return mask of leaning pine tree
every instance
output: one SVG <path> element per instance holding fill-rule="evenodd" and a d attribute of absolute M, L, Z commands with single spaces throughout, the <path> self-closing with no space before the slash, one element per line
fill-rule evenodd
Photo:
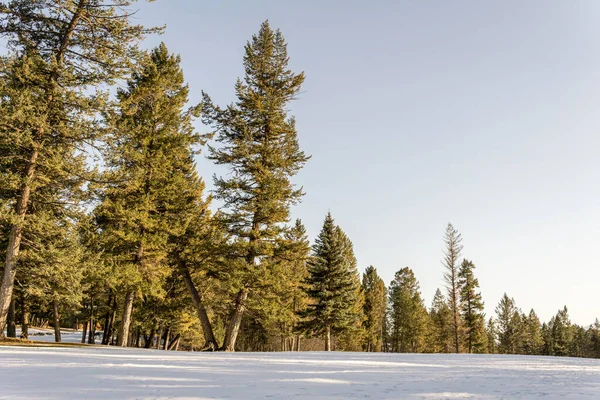
<path fill-rule="evenodd" d="M 181 217 L 181 210 L 197 198 L 197 192 L 202 190 L 200 180 L 196 186 L 190 186 L 190 176 L 194 174 L 193 147 L 201 142 L 201 137 L 195 133 L 191 123 L 194 110 L 184 110 L 188 97 L 188 88 L 185 84 L 179 57 L 169 54 L 166 45 L 162 44 L 150 53 L 143 62 L 140 71 L 134 73 L 128 83 L 127 88 L 118 92 L 119 112 L 109 118 L 113 127 L 113 135 L 107 156 L 107 169 L 105 180 L 112 183 L 101 192 L 102 202 L 96 211 L 97 220 L 101 229 L 105 248 L 114 263 L 124 297 L 124 303 L 118 345 L 126 347 L 134 299 L 139 292 L 160 297 L 162 293 L 162 283 L 171 271 L 167 260 L 172 236 L 182 236 L 187 226 L 187 220 Z"/>
<path fill-rule="evenodd" d="M 135 53 L 135 44 L 149 31 L 140 26 L 130 24 L 131 15 L 127 8 L 135 1 L 127 0 L 106 1 L 100 0 L 65 1 L 61 0 L 13 0 L 0 3 L 0 34 L 7 39 L 9 56 L 19 60 L 24 64 L 15 80 L 20 88 L 7 96 L 3 95 L 0 104 L 0 147 L 8 146 L 0 159 L 2 174 L 2 187 L 11 189 L 2 193 L 1 204 L 9 210 L 5 258 L 0 286 L 0 336 L 3 335 L 9 306 L 11 302 L 17 263 L 24 231 L 35 211 L 31 206 L 32 196 L 44 187 L 58 188 L 62 193 L 61 204 L 71 202 L 72 178 L 85 175 L 81 155 L 87 144 L 95 142 L 98 130 L 96 124 L 98 111 L 105 107 L 105 96 L 95 90 L 125 75 L 131 65 L 131 55 Z"/>
<path fill-rule="evenodd" d="M 298 202 L 303 194 L 301 188 L 295 188 L 290 179 L 303 167 L 308 158 L 299 148 L 294 119 L 288 115 L 288 105 L 298 94 L 304 79 L 304 73 L 295 74 L 288 67 L 287 45 L 281 32 L 272 30 L 268 22 L 264 22 L 259 31 L 245 47 L 244 63 L 245 75 L 243 80 L 238 80 L 235 86 L 237 101 L 225 108 L 216 107 L 205 93 L 203 104 L 203 121 L 215 128 L 216 140 L 222 146 L 210 148 L 210 158 L 220 165 L 229 166 L 230 174 L 226 177 L 215 177 L 215 198 L 224 202 L 221 221 L 232 237 L 231 248 L 228 252 L 232 257 L 227 275 L 227 282 L 234 297 L 222 347 L 225 351 L 234 351 L 243 315 L 250 296 L 260 297 L 259 291 L 268 290 L 274 280 L 278 279 L 272 268 L 276 242 L 284 239 L 290 217 L 290 206 Z"/>
<path fill-rule="evenodd" d="M 360 319 L 356 309 L 358 288 L 354 266 L 348 260 L 347 238 L 335 224 L 332 215 L 328 213 L 322 229 L 313 246 L 311 257 L 308 264 L 308 277 L 305 283 L 306 291 L 311 301 L 306 309 L 299 314 L 304 318 L 300 325 L 300 329 L 310 335 L 324 336 L 326 352 L 331 350 L 331 336 L 336 333 L 343 332 L 351 328 Z"/>

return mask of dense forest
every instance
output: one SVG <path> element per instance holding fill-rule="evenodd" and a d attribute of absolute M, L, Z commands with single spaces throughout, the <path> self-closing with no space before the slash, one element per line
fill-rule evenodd
<path fill-rule="evenodd" d="M 440 245 L 446 287 L 437 290 L 429 308 L 425 304 L 413 269 L 401 268 L 387 287 L 373 266 L 366 267 L 361 278 L 351 239 L 328 212 L 312 247 L 301 220 L 293 220 L 289 210 L 302 199 L 303 191 L 292 179 L 311 158 L 301 150 L 290 105 L 300 92 L 305 76 L 289 69 L 287 46 L 282 33 L 264 22 L 247 43 L 241 65 L 245 74 L 233 84 L 236 102 L 217 106 L 205 92 L 200 104 L 190 105 L 180 57 L 169 52 L 164 43 L 149 51 L 141 48 L 142 39 L 163 29 L 133 24 L 132 0 L 14 0 L 0 3 L 0 31 L 7 51 L 0 58 L 0 249 L 2 255 L 0 293 L 0 336 L 28 338 L 29 326 L 54 326 L 56 342 L 61 342 L 60 327 L 74 328 L 82 333 L 81 343 L 183 350 L 266 351 L 338 350 L 355 351 L 530 354 L 600 358 L 600 322 L 585 327 L 571 324 L 566 307 L 543 324 L 533 310 L 524 313 L 507 294 L 499 300 L 494 316 L 486 317 L 474 262 L 463 257 L 462 235 L 449 223 Z M 200 152 L 229 173 L 213 177 L 215 189 L 209 194 L 193 160 Z M 193 126 L 198 119 L 210 132 L 200 134 Z"/>

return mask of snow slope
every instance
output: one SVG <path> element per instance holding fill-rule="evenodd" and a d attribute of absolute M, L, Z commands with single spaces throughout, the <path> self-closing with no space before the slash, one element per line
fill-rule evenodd
<path fill-rule="evenodd" d="M 0 346 L 0 399 L 63 399 L 67 398 L 90 399 L 261 399 L 348 399 L 357 398 L 388 399 L 549 399 L 600 398 L 600 360 L 514 356 L 460 355 L 431 355 L 343 353 L 196 353 L 95 347 L 75 348 L 28 348 Z"/>

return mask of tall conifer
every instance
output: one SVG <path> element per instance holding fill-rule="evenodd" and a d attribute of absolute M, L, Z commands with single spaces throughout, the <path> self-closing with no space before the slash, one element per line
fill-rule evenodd
<path fill-rule="evenodd" d="M 485 325 L 484 304 L 480 292 L 478 292 L 479 287 L 479 283 L 473 272 L 475 266 L 471 261 L 463 260 L 458 273 L 458 280 L 461 316 L 464 323 L 466 347 L 469 353 L 481 353 L 485 352 L 485 344 L 486 340 L 485 331 Z"/>
<path fill-rule="evenodd" d="M 460 335 L 461 329 L 460 306 L 460 297 L 458 281 L 458 271 L 459 267 L 458 263 L 463 247 L 461 243 L 462 239 L 461 234 L 448 222 L 444 239 L 446 247 L 444 253 L 444 257 L 443 264 L 446 270 L 444 276 L 448 293 L 448 301 L 450 309 L 452 313 L 453 323 L 453 331 L 455 352 L 460 353 Z"/>
<path fill-rule="evenodd" d="M 330 352 L 332 334 L 343 332 L 351 328 L 359 319 L 356 308 L 357 300 L 357 290 L 356 267 L 349 254 L 347 238 L 335 224 L 333 217 L 328 213 L 325 219 L 322 229 L 313 246 L 311 257 L 308 264 L 308 277 L 306 281 L 306 291 L 311 301 L 306 310 L 300 313 L 304 319 L 300 325 L 303 330 L 312 335 L 323 335 L 325 342 L 325 350 Z"/>
<path fill-rule="evenodd" d="M 9 145 L 11 157 L 3 157 L 0 163 L 9 163 L 11 174 L 2 176 L 11 190 L 3 193 L 2 203 L 8 205 L 10 214 L 4 266 L 0 286 L 0 335 L 2 335 L 11 298 L 23 231 L 29 221 L 27 215 L 32 213 L 31 200 L 34 193 L 44 187 L 61 189 L 61 202 L 65 204 L 71 200 L 71 181 L 84 175 L 85 170 L 81 154 L 97 137 L 97 112 L 105 107 L 105 96 L 94 91 L 122 76 L 129 70 L 136 43 L 149 31 L 138 25 L 131 25 L 128 7 L 134 1 L 122 0 L 107 2 L 100 0 L 61 1 L 57 0 L 14 0 L 0 4 L 0 34 L 7 38 L 10 57 L 20 60 L 24 66 L 15 80 L 21 88 L 2 98 L 0 114 L 0 148 Z"/>
<path fill-rule="evenodd" d="M 294 119 L 288 115 L 288 105 L 299 93 L 304 77 L 304 73 L 296 74 L 288 68 L 289 59 L 285 40 L 281 32 L 272 30 L 268 22 L 264 22 L 259 31 L 245 47 L 244 63 L 245 75 L 243 80 L 237 80 L 235 87 L 237 101 L 225 108 L 216 107 L 208 96 L 204 94 L 203 109 L 204 122 L 214 127 L 219 147 L 210 147 L 210 158 L 220 165 L 229 166 L 231 174 L 226 177 L 215 177 L 215 197 L 225 203 L 222 220 L 234 239 L 230 253 L 236 258 L 234 271 L 228 276 L 235 295 L 223 345 L 224 350 L 234 351 L 237 336 L 249 295 L 258 286 L 263 286 L 270 278 L 269 264 L 275 250 L 275 241 L 284 235 L 289 217 L 290 206 L 298 202 L 302 196 L 302 190 L 294 187 L 291 179 L 302 167 L 308 158 L 299 148 Z"/>
<path fill-rule="evenodd" d="M 109 118 L 114 128 L 110 151 L 107 155 L 107 169 L 104 178 L 112 183 L 102 192 L 102 203 L 96 211 L 97 218 L 103 231 L 104 244 L 114 260 L 125 297 L 118 345 L 125 346 L 127 342 L 133 302 L 139 290 L 149 294 L 161 296 L 163 280 L 171 273 L 167 260 L 171 236 L 183 235 L 188 221 L 181 218 L 181 210 L 196 198 L 198 187 L 190 186 L 188 177 L 194 173 L 193 154 L 192 147 L 202 140 L 194 131 L 191 122 L 193 110 L 184 110 L 188 97 L 188 89 L 185 85 L 179 57 L 169 54 L 165 45 L 161 44 L 145 58 L 139 71 L 134 73 L 128 83 L 127 88 L 118 92 L 120 111 Z"/>

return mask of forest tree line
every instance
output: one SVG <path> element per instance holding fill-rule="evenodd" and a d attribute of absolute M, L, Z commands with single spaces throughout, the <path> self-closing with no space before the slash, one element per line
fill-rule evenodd
<path fill-rule="evenodd" d="M 305 75 L 290 70 L 286 43 L 282 33 L 265 22 L 246 44 L 242 63 L 244 74 L 234 85 L 236 102 L 220 107 L 204 92 L 201 103 L 190 106 L 180 56 L 170 53 L 164 42 L 150 51 L 140 48 L 141 40 L 164 29 L 135 25 L 130 0 L 16 0 L 0 2 L 0 29 L 7 51 L 0 59 L 0 243 L 2 279 L 0 283 L 0 335 L 28 337 L 29 326 L 54 326 L 56 342 L 61 342 L 61 326 L 80 330 L 82 342 L 172 350 L 275 351 L 323 350 L 411 352 L 455 352 L 600 356 L 600 323 L 585 328 L 570 323 L 566 308 L 542 325 L 533 311 L 525 315 L 507 295 L 500 300 L 494 317 L 486 320 L 474 263 L 462 257 L 461 235 L 449 224 L 445 234 L 445 288 L 436 292 L 431 308 L 424 305 L 416 277 L 410 268 L 399 269 L 388 288 L 371 265 L 360 276 L 352 242 L 329 212 L 312 247 L 301 220 L 291 220 L 290 210 L 305 194 L 292 180 L 310 158 L 300 147 L 293 117 L 287 109 L 300 92 Z M 193 160 L 201 152 L 216 164 L 228 169 L 227 175 L 212 177 L 215 189 L 209 194 Z M 193 122 L 198 119 L 211 130 L 204 135 L 196 131 Z M 212 200 L 219 201 L 218 211 L 213 211 Z"/>

